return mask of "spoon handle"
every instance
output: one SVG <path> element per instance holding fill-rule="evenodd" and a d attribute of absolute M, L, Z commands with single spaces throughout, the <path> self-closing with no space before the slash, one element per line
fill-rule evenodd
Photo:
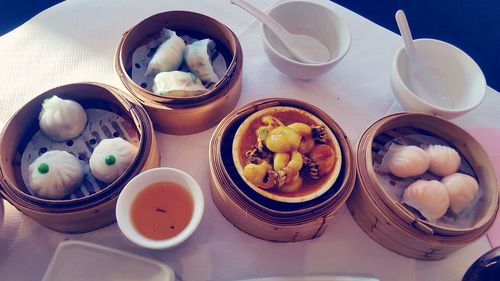
<path fill-rule="evenodd" d="M 288 32 L 286 29 L 271 18 L 261 11 L 257 9 L 257 8 L 246 2 L 242 0 L 230 0 L 231 3 L 236 5 L 244 9 L 257 18 L 262 22 L 270 29 L 272 30 L 277 37 L 281 40 L 287 42 L 286 38 L 285 38 Z"/>
<path fill-rule="evenodd" d="M 420 57 L 416 52 L 415 47 L 409 26 L 405 14 L 402 10 L 398 10 L 395 16 L 397 24 L 404 42 L 406 52 L 408 59 L 409 68 L 408 83 L 409 87 L 414 93 L 416 95 L 430 103 L 440 107 L 453 108 L 453 105 L 448 95 L 448 92 L 442 81 L 437 78 L 423 63 Z"/>
<path fill-rule="evenodd" d="M 410 30 L 409 25 L 404 12 L 402 10 L 398 10 L 395 16 L 398 27 L 401 33 L 402 39 L 403 37 L 405 47 L 407 51 L 408 56 L 413 60 L 415 52 L 412 35 Z"/>

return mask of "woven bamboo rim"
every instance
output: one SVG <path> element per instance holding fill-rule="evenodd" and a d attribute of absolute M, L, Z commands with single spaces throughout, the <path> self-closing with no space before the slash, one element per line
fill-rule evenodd
<path fill-rule="evenodd" d="M 471 227 L 463 228 L 459 228 L 447 227 L 424 220 L 412 213 L 398 202 L 394 202 L 387 193 L 381 186 L 377 179 L 372 165 L 373 161 L 371 153 L 367 153 L 365 161 L 369 179 L 386 205 L 393 207 L 394 212 L 408 223 L 416 225 L 425 229 L 431 233 L 435 233 L 443 235 L 458 235 L 471 232 L 492 220 L 495 216 L 498 208 L 498 192 L 497 183 L 493 166 L 487 154 L 478 142 L 469 134 L 464 130 L 450 122 L 441 118 L 426 114 L 400 114 L 396 116 L 390 116 L 375 124 L 371 128 L 370 136 L 366 139 L 366 143 L 371 146 L 374 137 L 382 132 L 403 126 L 407 126 L 424 129 L 439 136 L 461 152 L 471 164 L 477 176 L 481 186 L 489 188 L 488 198 L 495 198 L 495 200 L 486 200 L 487 208 L 484 216 Z"/>
<path fill-rule="evenodd" d="M 207 16 L 197 13 L 185 11 L 169 11 L 154 15 L 145 19 L 123 34 L 115 54 L 115 68 L 119 76 L 126 88 L 142 102 L 149 106 L 156 106 L 162 107 L 156 103 L 167 105 L 175 108 L 192 107 L 201 105 L 208 102 L 207 100 L 221 93 L 226 88 L 232 84 L 233 77 L 237 72 L 237 68 L 241 67 L 241 59 L 242 55 L 241 48 L 234 33 L 225 26 L 216 20 Z M 191 30 L 196 27 L 197 33 L 210 34 L 217 34 L 212 40 L 218 40 L 222 39 L 222 46 L 227 46 L 233 54 L 226 55 L 226 57 L 230 57 L 230 61 L 223 77 L 207 92 L 194 97 L 162 97 L 144 89 L 138 85 L 128 76 L 127 71 L 131 64 L 130 59 L 133 52 L 132 45 L 136 47 L 141 42 L 145 42 L 149 39 L 158 35 L 162 28 L 168 28 L 180 30 Z"/>
<path fill-rule="evenodd" d="M 275 241 L 294 241 L 315 238 L 325 231 L 326 224 L 343 205 L 349 196 L 354 186 L 355 178 L 354 160 L 348 139 L 338 125 L 327 115 L 315 107 L 293 99 L 265 99 L 253 102 L 234 111 L 221 121 L 214 132 L 210 144 L 209 155 L 212 178 L 212 198 L 223 215 L 241 230 L 260 238 Z M 227 128 L 239 120 L 240 121 L 252 113 L 261 109 L 278 105 L 296 107 L 313 113 L 330 127 L 336 136 L 343 154 L 344 166 L 338 180 L 341 184 L 337 192 L 314 205 L 300 210 L 279 211 L 255 202 L 252 198 L 241 191 L 233 180 L 233 177 L 240 177 L 237 173 L 230 174 L 224 165 L 221 155 L 221 144 Z M 301 237 L 290 235 L 291 233 L 302 233 Z M 295 203 L 283 203 L 287 204 L 297 204 Z"/>
<path fill-rule="evenodd" d="M 182 135 L 196 133 L 214 126 L 234 108 L 238 101 L 241 93 L 242 83 L 243 55 L 239 40 L 231 30 L 221 23 L 205 15 L 184 11 L 170 11 L 155 15 L 144 20 L 125 33 L 122 37 L 115 54 L 115 69 L 125 87 L 135 96 L 146 109 L 153 122 L 155 129 L 164 133 Z M 224 76 L 213 88 L 201 96 L 185 98 L 180 97 L 170 98 L 157 96 L 136 84 L 126 72 L 131 66 L 130 59 L 136 48 L 151 38 L 157 36 L 163 27 L 203 34 L 215 40 L 218 45 L 223 47 L 218 48 L 224 56 L 229 64 Z"/>
<path fill-rule="evenodd" d="M 130 96 L 113 87 L 98 83 L 79 83 L 61 86 L 50 90 L 36 97 L 19 110 L 9 121 L 5 127 L 0 140 L 0 146 L 2 150 L 8 147 L 17 150 L 17 143 L 8 143 L 12 140 L 20 140 L 25 132 L 18 129 L 24 127 L 23 123 L 28 121 L 23 117 L 38 111 L 43 100 L 55 95 L 65 98 L 83 99 L 88 100 L 90 96 L 105 102 L 114 103 L 123 107 L 123 112 L 129 113 L 140 135 L 139 145 L 137 154 L 129 168 L 125 171 L 124 175 L 99 192 L 81 198 L 60 200 L 52 200 L 35 197 L 27 193 L 24 184 L 19 185 L 13 176 L 16 171 L 7 173 L 7 169 L 13 169 L 6 151 L 2 152 L 4 156 L 0 162 L 0 174 L 2 187 L 0 191 L 4 197 L 13 204 L 35 213 L 74 213 L 96 207 L 117 197 L 119 193 L 128 180 L 139 173 L 146 167 L 157 166 L 159 162 L 159 155 L 157 154 L 156 141 L 152 127 L 151 121 L 143 108 Z"/>
<path fill-rule="evenodd" d="M 322 206 L 327 204 L 332 200 L 336 200 L 344 194 L 344 192 L 350 193 L 349 187 L 345 189 L 346 185 L 353 184 L 352 180 L 355 178 L 352 174 L 352 157 L 352 150 L 345 134 L 341 128 L 327 115 L 317 108 L 299 101 L 291 99 L 265 99 L 251 103 L 236 110 L 221 122 L 214 133 L 214 137 L 220 135 L 220 141 L 224 137 L 227 132 L 227 128 L 240 122 L 252 113 L 261 109 L 276 106 L 288 106 L 295 107 L 313 114 L 324 122 L 328 126 L 335 135 L 338 141 L 343 155 L 342 156 L 345 160 L 342 164 L 342 168 L 337 180 L 334 185 L 339 189 L 334 193 L 331 191 L 314 201 L 294 204 L 282 203 L 268 199 L 255 193 L 258 198 L 265 199 L 275 205 L 278 204 L 292 207 L 283 211 L 269 207 L 257 202 L 246 193 L 241 190 L 243 183 L 240 183 L 240 189 L 234 179 L 239 179 L 238 175 L 229 175 L 228 167 L 224 167 L 220 170 L 230 184 L 224 186 L 228 193 L 237 193 L 239 198 L 240 197 L 262 211 L 277 216 L 294 216 L 309 212 Z M 216 156 L 223 167 L 222 153 L 217 153 Z"/>
<path fill-rule="evenodd" d="M 482 148 L 471 136 L 461 129 L 445 120 L 431 115 L 412 113 L 397 113 L 378 120 L 367 129 L 359 141 L 357 151 L 357 166 L 358 172 L 357 185 L 348 202 L 348 206 L 356 221 L 367 234 L 382 245 L 396 252 L 409 257 L 420 259 L 441 259 L 482 236 L 494 221 L 498 206 L 498 193 L 496 180 L 492 166 L 486 154 Z M 372 163 L 372 148 L 374 137 L 387 130 L 402 126 L 411 126 L 432 132 L 448 141 L 462 153 L 471 164 L 479 179 L 481 186 L 488 185 L 491 197 L 485 215 L 474 227 L 461 229 L 439 226 L 421 219 L 406 209 L 398 202 L 394 202 L 383 189 L 377 179 Z"/>

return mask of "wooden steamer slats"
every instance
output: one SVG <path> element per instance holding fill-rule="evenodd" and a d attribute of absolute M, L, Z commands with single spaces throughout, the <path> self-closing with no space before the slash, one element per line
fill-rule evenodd
<path fill-rule="evenodd" d="M 239 100 L 242 84 L 243 55 L 240 43 L 235 34 L 226 26 L 212 18 L 198 13 L 183 11 L 168 11 L 151 16 L 133 27 L 123 35 L 115 53 L 115 69 L 125 87 L 137 98 L 147 111 L 153 122 L 155 129 L 164 133 L 182 135 L 196 133 L 207 129 L 215 125 L 233 109 Z M 217 50 L 224 55 L 227 65 L 227 69 L 223 77 L 205 93 L 192 97 L 166 97 L 158 96 L 143 88 L 131 79 L 132 55 L 137 48 L 158 36 L 163 28 L 168 28 L 174 30 L 181 30 L 185 32 L 212 39 L 217 42 Z"/>
<path fill-rule="evenodd" d="M 97 83 L 80 83 L 65 85 L 45 92 L 24 105 L 11 119 L 5 127 L 0 143 L 1 154 L 0 167 L 3 173 L 1 193 L 3 197 L 23 213 L 49 228 L 66 233 L 78 233 L 90 231 L 109 224 L 115 221 L 115 209 L 116 201 L 121 190 L 130 179 L 142 171 L 159 166 L 159 156 L 152 123 L 143 107 L 139 105 L 135 99 L 113 87 Z M 62 98 L 73 99 L 80 103 L 86 108 L 104 108 L 122 116 L 139 135 L 138 152 L 136 157 L 126 172 L 114 182 L 93 193 L 83 197 L 58 200 L 51 200 L 39 198 L 31 195 L 25 185 L 20 174 L 20 167 L 14 163 L 19 158 L 30 139 L 38 129 L 38 114 L 41 109 L 42 100 L 56 94 Z"/>
<path fill-rule="evenodd" d="M 266 99 L 253 102 L 234 111 L 221 121 L 211 139 L 209 151 L 210 167 L 212 175 L 212 185 L 211 192 L 213 200 L 221 213 L 234 225 L 241 230 L 253 236 L 270 241 L 284 242 L 299 241 L 316 238 L 324 232 L 329 222 L 343 205 L 352 191 L 355 180 L 355 171 L 351 147 L 344 133 L 333 120 L 316 108 L 296 100 L 286 99 Z M 245 118 L 257 110 L 267 107 L 276 105 L 293 106 L 310 112 L 325 122 L 332 130 L 339 141 L 345 162 L 341 174 L 337 180 L 341 183 L 337 192 L 329 195 L 313 205 L 301 204 L 293 205 L 287 209 L 275 209 L 276 206 L 268 201 L 261 201 L 260 195 L 248 192 L 241 183 L 241 179 L 237 182 L 238 173 L 228 167 L 230 162 L 223 160 L 225 143 L 232 136 L 228 132 L 240 123 Z"/>
<path fill-rule="evenodd" d="M 357 146 L 357 183 L 352 195 L 348 200 L 348 206 L 354 218 L 367 235 L 383 246 L 399 254 L 418 259 L 430 260 L 441 259 L 475 240 L 485 233 L 494 221 L 498 206 L 498 190 L 494 170 L 484 150 L 472 137 L 459 127 L 443 119 L 429 115 L 412 113 L 399 113 L 382 118 L 369 127 L 362 136 Z M 484 193 L 484 202 L 480 206 L 482 216 L 477 219 L 472 227 L 458 228 L 449 227 L 430 223 L 411 211 L 400 203 L 391 198 L 384 188 L 374 167 L 374 163 L 379 164 L 385 152 L 387 143 L 399 138 L 405 140 L 406 144 L 423 145 L 413 138 L 406 138 L 411 135 L 419 135 L 432 136 L 440 139 L 448 145 L 454 147 L 462 156 L 466 163 L 461 167 L 461 171 L 476 176 Z M 436 178 L 435 176 L 428 174 L 423 177 Z M 399 181 L 400 179 L 394 177 L 390 180 Z"/>

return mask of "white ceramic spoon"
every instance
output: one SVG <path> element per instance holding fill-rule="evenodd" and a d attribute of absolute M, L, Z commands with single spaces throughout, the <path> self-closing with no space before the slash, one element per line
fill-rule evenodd
<path fill-rule="evenodd" d="M 416 51 L 410 29 L 405 15 L 402 10 L 398 10 L 395 16 L 399 30 L 402 36 L 404 43 L 409 65 L 408 81 L 410 90 L 415 94 L 426 101 L 436 106 L 447 108 L 454 108 L 449 97 L 449 94 L 442 81 L 432 73 L 430 69 L 424 65 L 422 60 Z"/>
<path fill-rule="evenodd" d="M 253 6 L 242 0 L 230 0 L 230 2 L 244 9 L 266 25 L 278 38 L 294 57 L 301 62 L 313 64 L 325 63 L 329 61 L 332 56 L 326 46 L 314 38 L 306 35 L 300 35 L 291 33 L 273 19 Z"/>

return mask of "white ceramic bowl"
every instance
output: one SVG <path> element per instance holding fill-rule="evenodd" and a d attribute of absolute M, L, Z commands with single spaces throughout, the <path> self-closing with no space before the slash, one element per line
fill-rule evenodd
<path fill-rule="evenodd" d="M 161 167 L 148 170 L 136 176 L 124 187 L 117 201 L 116 212 L 116 216 L 118 225 L 123 234 L 131 241 L 136 244 L 143 247 L 153 249 L 166 249 L 174 247 L 180 244 L 190 237 L 198 226 L 202 217 L 204 209 L 204 198 L 200 187 L 196 181 L 188 174 L 182 171 L 173 168 Z M 152 184 L 163 181 L 174 182 L 185 188 L 190 194 L 194 203 L 194 208 L 192 217 L 186 228 L 174 237 L 162 240 L 155 240 L 145 237 L 136 230 L 132 223 L 130 213 L 132 204 L 134 200 L 141 191 Z"/>
<path fill-rule="evenodd" d="M 266 13 L 292 33 L 309 35 L 315 38 L 324 44 L 329 50 L 331 54 L 331 58 L 328 62 L 319 64 L 309 64 L 300 62 L 294 59 L 271 30 L 262 24 L 262 34 L 265 52 L 273 65 L 284 74 L 292 78 L 305 79 L 312 79 L 324 74 L 333 68 L 347 53 L 351 43 L 351 38 L 349 30 L 338 15 L 332 11 L 331 7 L 311 1 L 290 1 L 284 1 L 277 4 Z"/>
<path fill-rule="evenodd" d="M 404 47 L 400 48 L 394 57 L 391 76 L 391 85 L 395 98 L 402 106 L 407 111 L 428 113 L 451 119 L 463 115 L 479 105 L 484 98 L 486 90 L 486 83 L 485 78 L 481 70 L 474 60 L 457 47 L 442 41 L 431 39 L 419 39 L 414 41 L 417 52 L 422 60 L 424 66 L 428 67 L 450 95 L 449 98 L 453 106 L 449 108 L 439 106 L 426 101 L 418 96 L 410 90 L 408 79 L 408 59 Z"/>

